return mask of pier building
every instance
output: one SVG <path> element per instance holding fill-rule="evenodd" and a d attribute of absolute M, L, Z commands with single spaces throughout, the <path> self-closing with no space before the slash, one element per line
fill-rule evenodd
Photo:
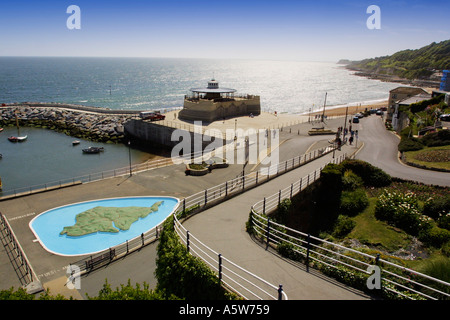
<path fill-rule="evenodd" d="M 259 115 L 261 111 L 260 104 L 260 96 L 246 94 L 244 95 L 237 95 L 235 89 L 227 88 L 221 88 L 216 80 L 214 79 L 208 81 L 207 88 L 190 88 L 191 94 L 185 96 L 183 109 L 179 112 L 178 119 L 189 121 L 200 121 L 211 122 L 228 118 L 249 115 Z"/>

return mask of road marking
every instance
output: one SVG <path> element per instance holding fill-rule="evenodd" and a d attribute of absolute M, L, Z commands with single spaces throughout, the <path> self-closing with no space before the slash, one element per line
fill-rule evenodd
<path fill-rule="evenodd" d="M 23 215 L 15 217 L 9 218 L 8 221 L 11 221 L 20 219 L 35 215 L 37 213 L 33 212 L 31 213 L 30 213 Z"/>

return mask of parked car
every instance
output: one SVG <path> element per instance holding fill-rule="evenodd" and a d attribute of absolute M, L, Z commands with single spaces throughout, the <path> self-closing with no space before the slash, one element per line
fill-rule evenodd
<path fill-rule="evenodd" d="M 440 120 L 443 121 L 450 122 L 450 114 L 444 114 L 440 116 Z"/>
<path fill-rule="evenodd" d="M 354 115 L 352 122 L 355 123 L 359 123 L 359 117 L 355 116 Z"/>
<path fill-rule="evenodd" d="M 156 111 L 154 112 L 142 112 L 140 113 L 140 117 L 144 120 L 148 120 L 152 121 L 163 120 L 165 119 L 165 115 L 162 115 L 160 112 Z"/>
<path fill-rule="evenodd" d="M 382 115 L 385 113 L 380 109 L 376 111 L 376 115 Z"/>

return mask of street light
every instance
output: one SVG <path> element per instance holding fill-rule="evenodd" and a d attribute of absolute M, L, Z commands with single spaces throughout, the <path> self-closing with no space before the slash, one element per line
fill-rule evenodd
<path fill-rule="evenodd" d="M 131 159 L 131 153 L 130 146 L 131 142 L 129 139 L 128 143 L 129 159 L 129 165 L 130 177 L 132 176 L 132 172 Z"/>

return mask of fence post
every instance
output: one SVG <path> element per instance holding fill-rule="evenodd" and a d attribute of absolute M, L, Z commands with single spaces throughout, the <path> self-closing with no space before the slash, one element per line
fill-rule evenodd
<path fill-rule="evenodd" d="M 183 202 L 183 217 L 185 214 L 186 208 L 185 199 L 184 197 Z"/>
<path fill-rule="evenodd" d="M 258 175 L 259 171 L 256 171 L 256 186 L 258 183 Z"/>
<path fill-rule="evenodd" d="M 222 255 L 220 254 L 218 254 L 218 264 L 219 262 L 218 269 L 219 283 L 223 282 L 222 281 Z"/>
<path fill-rule="evenodd" d="M 279 190 L 278 199 L 278 206 L 280 206 L 281 200 L 281 190 Z"/>
<path fill-rule="evenodd" d="M 144 235 L 142 232 L 141 234 L 142 246 L 144 246 Z"/>
<path fill-rule="evenodd" d="M 270 218 L 268 218 L 267 221 L 267 226 L 266 235 L 267 239 L 266 242 L 266 251 L 269 245 L 270 239 Z"/>
<path fill-rule="evenodd" d="M 225 186 L 225 196 L 229 195 L 228 194 L 228 181 L 226 181 Z"/>
<path fill-rule="evenodd" d="M 263 214 L 265 214 L 266 200 L 266 199 L 264 196 L 263 203 Z"/>
<path fill-rule="evenodd" d="M 306 271 L 309 272 L 309 260 L 310 244 L 310 234 L 308 234 L 307 239 L 307 247 L 306 262 L 305 260 L 306 266 Z"/>
<path fill-rule="evenodd" d="M 292 199 L 293 193 L 293 183 L 291 183 L 290 194 L 290 199 Z"/>
<path fill-rule="evenodd" d="M 278 290 L 278 300 L 282 300 L 282 295 L 283 289 L 281 284 L 280 283 Z"/>
<path fill-rule="evenodd" d="M 186 243 L 187 251 L 190 252 L 190 244 L 189 231 L 186 231 Z"/>
<path fill-rule="evenodd" d="M 205 189 L 205 196 L 204 203 L 206 206 L 207 202 L 207 189 Z"/>

